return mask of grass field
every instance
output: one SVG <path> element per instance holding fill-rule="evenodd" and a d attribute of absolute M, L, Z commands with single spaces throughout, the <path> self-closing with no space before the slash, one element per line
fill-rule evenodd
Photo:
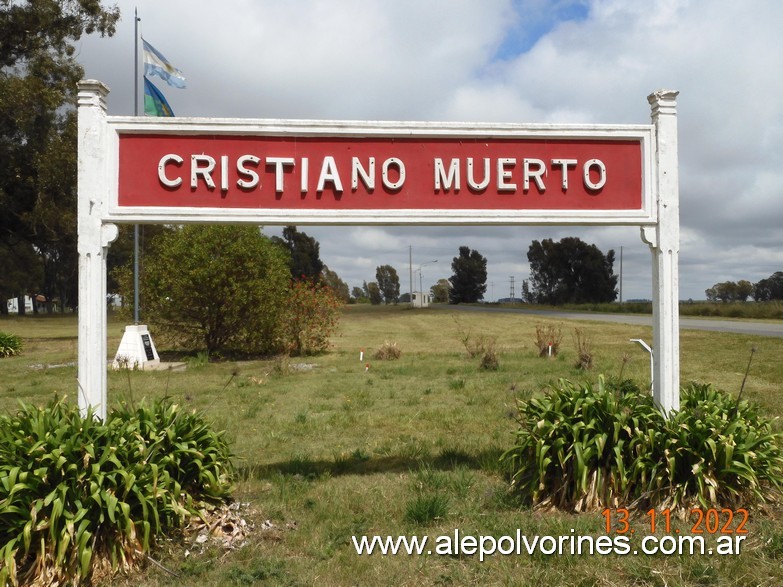
<path fill-rule="evenodd" d="M 109 402 L 134 401 L 165 395 L 202 412 L 232 438 L 239 475 L 234 496 L 242 505 L 242 515 L 254 528 L 244 547 L 228 551 L 213 543 L 197 544 L 177 536 L 161 545 L 153 556 L 177 577 L 150 563 L 141 575 L 114 581 L 116 585 L 569 585 L 582 587 L 624 585 L 783 585 L 783 523 L 777 506 L 750 512 L 747 538 L 739 555 L 527 555 L 491 555 L 481 562 L 477 554 L 358 556 L 351 536 L 428 536 L 432 550 L 438 536 L 446 535 L 533 536 L 606 535 L 604 517 L 599 513 L 575 515 L 531 511 L 508 491 L 508 480 L 497 459 L 513 442 L 515 399 L 539 392 L 560 377 L 580 381 L 586 375 L 575 368 L 574 327 L 583 328 L 591 340 L 595 366 L 589 377 L 602 373 L 649 382 L 649 358 L 629 338 L 653 339 L 650 328 L 583 321 L 546 321 L 521 314 L 459 313 L 431 309 L 415 311 L 394 307 L 347 306 L 331 352 L 317 357 L 214 363 L 192 357 L 184 371 L 109 372 Z M 681 380 L 707 382 L 732 393 L 739 392 L 752 347 L 756 349 L 744 392 L 771 416 L 783 414 L 783 339 L 684 330 L 681 334 Z M 25 346 L 22 355 L 0 360 L 0 409 L 13 410 L 17 399 L 42 404 L 56 392 L 76 401 L 76 320 L 71 315 L 0 320 L 0 330 L 22 336 Z M 479 358 L 469 358 L 459 336 L 496 337 L 500 369 L 491 372 L 479 368 Z M 563 335 L 561 354 L 555 359 L 540 359 L 534 338 L 537 324 L 559 326 Z M 397 361 L 376 361 L 372 355 L 385 341 L 396 342 L 403 354 Z M 109 350 L 117 349 L 124 325 L 110 321 Z M 641 534 L 650 524 L 643 512 L 632 521 Z M 693 523 L 677 520 L 672 528 L 687 533 Z"/>

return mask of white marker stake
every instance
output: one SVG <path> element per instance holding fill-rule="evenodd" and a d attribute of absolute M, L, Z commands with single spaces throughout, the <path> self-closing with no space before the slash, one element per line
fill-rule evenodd
<path fill-rule="evenodd" d="M 364 361 L 363 360 L 364 355 L 364 351 L 363 348 L 360 352 L 360 362 Z"/>

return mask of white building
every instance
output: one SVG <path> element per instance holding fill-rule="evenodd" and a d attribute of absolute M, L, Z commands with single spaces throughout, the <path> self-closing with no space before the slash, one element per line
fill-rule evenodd
<path fill-rule="evenodd" d="M 33 297 L 33 296 L 24 295 L 24 311 L 27 315 L 33 313 L 34 309 L 33 304 L 35 303 L 39 312 L 45 312 L 47 307 L 46 302 L 46 296 L 39 294 Z M 7 300 L 7 306 L 9 314 L 13 313 L 15 314 L 19 314 L 19 309 L 18 298 L 12 298 Z M 56 311 L 57 308 L 57 301 L 53 301 L 53 306 Z"/>
<path fill-rule="evenodd" d="M 7 300 L 7 304 L 8 312 L 18 314 L 19 312 L 19 307 L 18 298 L 12 298 Z M 25 313 L 33 313 L 33 301 L 32 297 L 25 295 L 24 298 L 24 309 Z"/>
<path fill-rule="evenodd" d="M 416 308 L 420 308 L 429 307 L 431 300 L 431 294 L 417 291 L 414 291 L 412 295 L 412 307 Z"/>

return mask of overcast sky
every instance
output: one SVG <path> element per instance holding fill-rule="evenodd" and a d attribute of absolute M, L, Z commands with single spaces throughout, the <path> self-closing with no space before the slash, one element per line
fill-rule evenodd
<path fill-rule="evenodd" d="M 113 39 L 85 38 L 76 47 L 87 78 L 98 79 L 110 86 L 109 114 L 133 114 L 134 8 L 138 7 L 142 35 L 187 76 L 187 89 L 174 89 L 155 78 L 177 116 L 315 119 L 649 124 L 648 94 L 662 88 L 678 90 L 681 220 L 680 299 L 704 299 L 704 290 L 720 281 L 745 279 L 755 282 L 783 269 L 783 48 L 780 38 L 783 4 L 778 0 L 388 0 L 165 0 L 119 1 L 123 17 Z M 623 299 L 651 298 L 650 252 L 635 227 L 522 227 L 300 227 L 320 242 L 322 260 L 352 287 L 375 280 L 375 267 L 387 263 L 398 269 L 402 292 L 409 290 L 409 246 L 412 250 L 414 271 L 420 265 L 425 288 L 451 275 L 450 263 L 462 244 L 477 250 L 488 259 L 488 301 L 509 295 L 512 275 L 517 296 L 529 274 L 526 253 L 532 240 L 574 236 L 616 253 L 615 273 L 620 273 L 619 258 L 623 251 Z"/>

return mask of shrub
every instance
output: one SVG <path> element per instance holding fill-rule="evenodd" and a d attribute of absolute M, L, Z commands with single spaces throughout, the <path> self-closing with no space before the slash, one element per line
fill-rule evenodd
<path fill-rule="evenodd" d="M 302 279 L 292 282 L 289 291 L 289 298 L 281 317 L 281 329 L 282 345 L 286 353 L 300 356 L 314 354 L 328 350 L 329 338 L 337 328 L 342 302 L 330 287 L 310 279 Z"/>
<path fill-rule="evenodd" d="M 15 335 L 2 332 L 0 332 L 0 358 L 12 356 L 20 354 L 23 346 L 21 338 Z"/>
<path fill-rule="evenodd" d="M 83 418 L 76 407 L 57 399 L 43 408 L 23 406 L 15 416 L 0 416 L 0 584 L 35 581 L 44 584 L 78 584 L 96 574 L 130 568 L 152 545 L 156 537 L 171 529 L 183 526 L 190 515 L 197 514 L 207 500 L 227 499 L 232 473 L 229 449 L 222 433 L 213 432 L 199 415 L 181 413 L 177 407 L 165 400 L 131 411 L 125 408 L 112 411 L 103 424 L 89 413 Z"/>
<path fill-rule="evenodd" d="M 470 329 L 464 329 L 458 319 L 454 316 L 452 316 L 457 326 L 458 332 L 458 338 L 465 348 L 470 358 L 475 358 L 481 355 L 485 354 L 488 346 L 495 346 L 496 338 L 482 334 L 475 335 Z"/>
<path fill-rule="evenodd" d="M 396 342 L 385 341 L 381 347 L 376 352 L 374 356 L 375 360 L 396 360 L 400 358 L 401 354 L 401 350 Z"/>
<path fill-rule="evenodd" d="M 548 325 L 537 325 L 535 342 L 539 352 L 539 357 L 554 357 L 558 355 L 561 342 L 562 342 L 562 332 L 560 326 Z"/>
<path fill-rule="evenodd" d="M 574 328 L 574 341 L 577 351 L 577 359 L 575 365 L 576 369 L 587 370 L 592 369 L 593 361 L 592 340 L 586 333 L 584 329 L 580 328 Z"/>
<path fill-rule="evenodd" d="M 655 405 L 650 395 L 625 381 L 620 384 L 608 383 L 601 377 L 596 385 L 586 384 L 579 386 L 562 380 L 542 397 L 519 401 L 519 427 L 515 444 L 501 459 L 511 465 L 513 487 L 527 495 L 534 505 L 576 511 L 633 504 L 651 507 L 728 506 L 765 501 L 773 491 L 779 491 L 783 472 L 781 434 L 773 432 L 769 423 L 746 401 L 739 402 L 709 386 L 694 384 L 682 390 L 682 410 L 665 418 Z"/>
<path fill-rule="evenodd" d="M 497 357 L 496 342 L 495 338 L 490 338 L 487 343 L 480 363 L 480 368 L 487 370 L 499 370 L 499 362 Z"/>
<path fill-rule="evenodd" d="M 186 349 L 206 350 L 211 358 L 221 353 L 243 353 L 260 354 L 279 351 L 277 332 L 283 310 L 288 302 L 286 298 L 290 274 L 286 252 L 263 235 L 256 226 L 224 225 L 185 225 L 162 232 L 153 238 L 151 253 L 145 256 L 140 292 L 141 303 L 147 320 L 161 336 Z M 121 291 L 129 300 L 133 281 L 130 266 L 125 266 L 114 274 L 120 284 Z"/>
<path fill-rule="evenodd" d="M 667 506 L 687 505 L 695 499 L 701 505 L 718 504 L 736 508 L 743 503 L 766 502 L 773 490 L 780 490 L 783 479 L 783 452 L 781 448 L 782 435 L 773 431 L 771 422 L 760 414 L 757 406 L 745 400 L 741 401 L 708 385 L 691 383 L 682 393 L 681 410 L 666 420 L 665 433 L 656 447 L 658 460 L 666 465 L 663 484 L 655 483 L 650 498 Z"/>

